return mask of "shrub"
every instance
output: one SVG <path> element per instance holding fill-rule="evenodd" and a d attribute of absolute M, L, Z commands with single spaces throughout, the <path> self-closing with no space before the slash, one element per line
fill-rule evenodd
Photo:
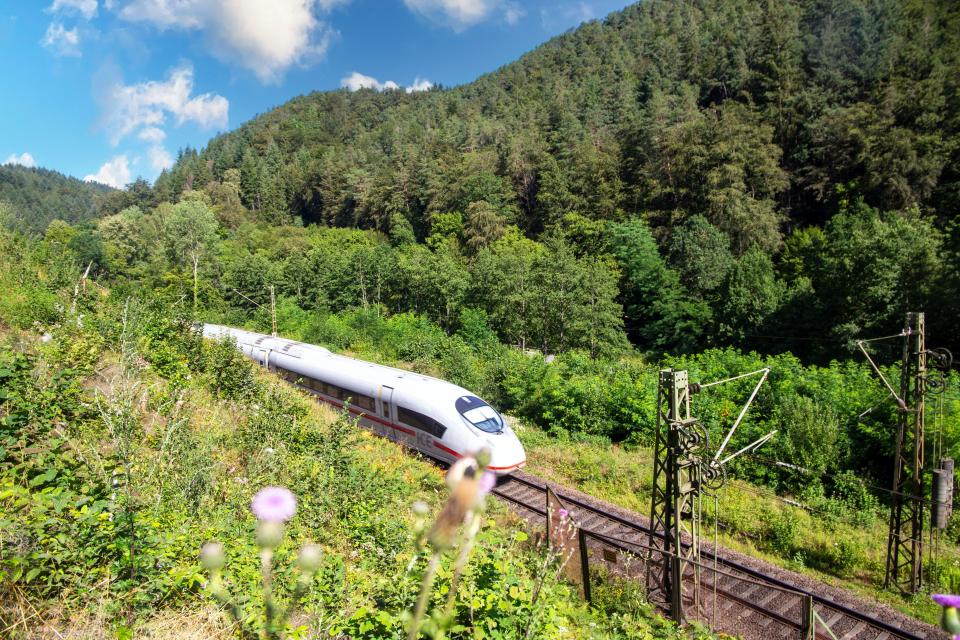
<path fill-rule="evenodd" d="M 237 401 L 246 400 L 252 397 L 256 389 L 256 383 L 251 362 L 237 347 L 235 340 L 229 337 L 205 343 L 203 350 L 203 370 L 208 380 L 209 387 L 213 393 L 219 397 Z"/>
<path fill-rule="evenodd" d="M 801 523 L 800 519 L 793 509 L 785 509 L 775 516 L 769 524 L 770 529 L 769 536 L 770 545 L 777 553 L 785 557 L 793 555 L 801 528 Z"/>

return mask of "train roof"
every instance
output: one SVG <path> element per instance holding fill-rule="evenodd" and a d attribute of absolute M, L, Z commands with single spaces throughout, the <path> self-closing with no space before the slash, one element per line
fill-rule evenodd
<path fill-rule="evenodd" d="M 427 382 L 438 386 L 449 392 L 452 399 L 466 395 L 473 396 L 472 392 L 450 382 L 431 376 L 395 367 L 374 363 L 344 355 L 332 353 L 329 349 L 320 346 L 221 325 L 203 324 L 203 336 L 210 337 L 230 336 L 237 340 L 238 344 L 244 344 L 270 350 L 297 358 L 302 358 L 306 356 L 321 357 L 344 361 L 352 367 L 377 369 L 383 374 L 388 371 L 394 379 L 406 381 Z"/>

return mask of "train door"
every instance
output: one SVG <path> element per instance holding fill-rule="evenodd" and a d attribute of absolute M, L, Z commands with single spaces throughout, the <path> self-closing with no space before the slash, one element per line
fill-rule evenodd
<path fill-rule="evenodd" d="M 386 421 L 390 423 L 394 423 L 393 388 L 388 386 L 381 386 L 379 396 L 379 415 Z M 392 440 L 399 441 L 399 435 L 397 431 L 390 427 L 385 427 L 386 435 Z"/>

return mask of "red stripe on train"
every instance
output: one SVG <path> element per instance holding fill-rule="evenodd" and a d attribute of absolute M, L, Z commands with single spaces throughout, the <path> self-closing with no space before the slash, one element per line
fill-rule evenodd
<path fill-rule="evenodd" d="M 383 419 L 378 416 L 372 415 L 357 409 L 352 406 L 347 407 L 349 412 L 392 428 L 411 435 L 416 435 L 415 431 Z M 433 443 L 436 448 L 448 453 L 456 458 L 462 457 L 462 454 L 442 444 L 440 441 L 434 440 Z M 518 468 L 524 465 L 526 461 L 524 460 L 516 464 L 505 466 L 489 466 L 488 469 L 499 471 L 503 471 Z M 343 409 L 344 404 L 342 402 L 313 393 L 318 399 Z"/>
<path fill-rule="evenodd" d="M 526 461 L 524 460 L 512 465 L 504 466 L 487 466 L 488 469 L 500 471 L 518 468 L 525 465 Z M 462 457 L 462 454 L 454 450 L 447 447 L 438 441 L 434 440 L 434 446 L 458 458 Z"/>

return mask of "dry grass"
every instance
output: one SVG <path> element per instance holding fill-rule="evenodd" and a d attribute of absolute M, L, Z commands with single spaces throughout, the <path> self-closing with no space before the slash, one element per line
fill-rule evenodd
<path fill-rule="evenodd" d="M 64 613 L 66 608 L 45 605 L 42 610 L 38 610 L 21 590 L 15 587 L 13 591 L 4 592 L 0 601 L 0 638 L 15 640 L 114 640 L 117 636 L 117 628 L 110 622 L 103 605 L 94 611 Z M 201 610 L 162 610 L 152 617 L 136 623 L 136 638 L 144 638 L 152 640 L 227 640 L 233 636 L 230 628 L 219 610 L 209 607 Z"/>

